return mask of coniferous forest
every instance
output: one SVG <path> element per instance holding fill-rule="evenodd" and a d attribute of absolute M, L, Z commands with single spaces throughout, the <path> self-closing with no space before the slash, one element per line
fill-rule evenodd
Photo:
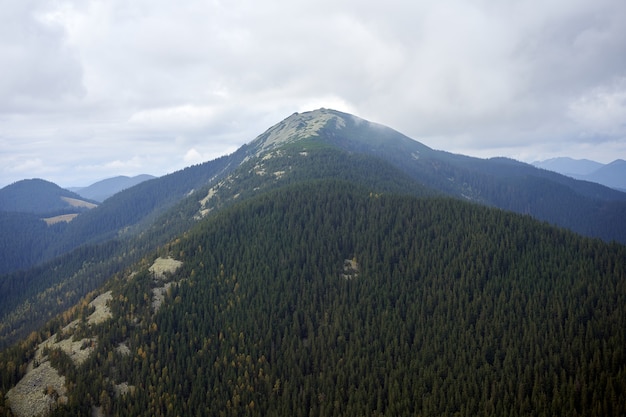
<path fill-rule="evenodd" d="M 49 352 L 50 359 L 66 378 L 68 400 L 53 411 L 53 415 L 88 415 L 95 405 L 106 415 L 133 416 L 279 415 L 290 416 L 444 415 L 455 416 L 626 416 L 626 247 L 570 233 L 524 216 L 446 198 L 421 198 L 374 192 L 351 183 L 323 180 L 278 189 L 242 202 L 203 220 L 197 227 L 109 281 L 104 290 L 112 290 L 111 318 L 90 330 L 98 336 L 94 353 L 78 367 L 61 351 Z M 2 394 L 19 379 L 25 359 L 32 357 L 36 344 L 85 312 L 77 309 L 1 355 Z M 162 305 L 157 311 L 151 301 L 156 279 L 148 268 L 158 256 L 179 259 L 183 266 L 165 279 L 171 283 Z M 124 383 L 133 388 L 120 395 L 116 387 Z"/>

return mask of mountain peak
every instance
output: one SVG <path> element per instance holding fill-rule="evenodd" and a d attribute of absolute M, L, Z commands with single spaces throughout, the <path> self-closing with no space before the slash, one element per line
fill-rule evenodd
<path fill-rule="evenodd" d="M 266 151 L 271 150 L 284 145 L 297 142 L 301 140 L 319 136 L 319 131 L 333 121 L 336 128 L 342 129 L 345 125 L 344 117 L 338 112 L 323 108 L 315 110 L 302 113 L 295 113 L 270 128 L 256 138 L 251 144 L 253 148 L 253 153 L 258 155 Z"/>
<path fill-rule="evenodd" d="M 311 139 L 352 152 L 361 152 L 377 154 L 384 153 L 398 153 L 404 155 L 411 155 L 415 159 L 432 151 L 430 148 L 386 126 L 371 122 L 353 115 L 330 109 L 321 108 L 316 110 L 300 113 L 295 113 L 267 130 L 250 143 L 247 152 L 247 158 L 258 156 L 277 148 L 304 140 Z"/>

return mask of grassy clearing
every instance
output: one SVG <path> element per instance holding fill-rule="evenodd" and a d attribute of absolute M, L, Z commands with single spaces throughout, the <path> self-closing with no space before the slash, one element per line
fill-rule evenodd
<path fill-rule="evenodd" d="M 48 226 L 58 223 L 63 222 L 68 222 L 68 223 L 78 216 L 78 213 L 75 213 L 71 214 L 67 214 L 41 219 L 45 221 Z"/>
<path fill-rule="evenodd" d="M 97 204 L 92 203 L 82 200 L 66 197 L 61 197 L 61 199 L 67 202 L 70 206 L 74 207 L 78 207 L 91 209 L 97 207 Z"/>

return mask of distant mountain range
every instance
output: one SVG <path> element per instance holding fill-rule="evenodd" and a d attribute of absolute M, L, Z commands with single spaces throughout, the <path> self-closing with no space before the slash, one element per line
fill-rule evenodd
<path fill-rule="evenodd" d="M 531 163 L 536 167 L 552 171 L 578 179 L 588 181 L 595 182 L 622 191 L 626 191 L 626 160 L 618 159 L 608 164 L 603 164 L 593 161 L 585 159 L 575 159 L 564 157 L 560 157 L 542 161 L 538 161 Z"/>
<path fill-rule="evenodd" d="M 122 190 L 126 189 L 145 181 L 156 178 L 157 177 L 145 174 L 132 177 L 124 176 L 117 176 L 99 181 L 86 187 L 70 187 L 69 190 L 74 192 L 85 198 L 101 202 Z"/>

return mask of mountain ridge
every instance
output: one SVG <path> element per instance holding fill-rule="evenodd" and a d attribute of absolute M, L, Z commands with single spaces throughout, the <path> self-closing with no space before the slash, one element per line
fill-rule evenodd
<path fill-rule="evenodd" d="M 625 214 L 626 193 L 617 191 L 536 168 L 530 165 L 504 158 L 481 159 L 435 150 L 391 128 L 365 120 L 350 114 L 324 108 L 307 112 L 293 114 L 273 126 L 231 154 L 135 185 L 110 197 L 97 208 L 74 218 L 54 239 L 32 236 L 33 241 L 49 241 L 53 242 L 41 255 L 33 258 L 43 261 L 68 252 L 84 244 L 93 244 L 143 231 L 167 209 L 179 203 L 191 193 L 203 188 L 208 191 L 248 161 L 260 160 L 272 153 L 284 148 L 293 148 L 305 153 L 320 147 L 328 147 L 346 152 L 365 155 L 382 160 L 392 165 L 421 185 L 436 192 L 533 216 L 589 236 L 626 243 L 626 224 L 614 220 Z M 12 235 L 7 235 L 5 247 L 10 247 Z M 33 266 L 27 261 L 22 267 Z"/>
<path fill-rule="evenodd" d="M 577 159 L 566 157 L 557 157 L 545 160 L 532 162 L 532 165 L 569 176 L 584 176 L 590 174 L 604 165 L 601 163 L 587 159 Z"/>
<path fill-rule="evenodd" d="M 319 109 L 310 112 L 296 113 L 270 129 L 248 145 L 253 155 L 259 156 L 267 137 L 278 132 L 290 132 L 284 142 L 292 146 L 297 145 L 298 141 L 292 139 L 304 131 L 312 142 L 333 146 L 348 152 L 358 152 L 386 160 L 424 185 L 453 196 L 522 213 L 529 214 L 542 220 L 569 228 L 583 234 L 626 242 L 626 226 L 622 223 L 606 225 L 600 213 L 615 219 L 626 213 L 626 193 L 583 181 L 577 181 L 565 176 L 536 168 L 531 165 L 505 158 L 481 159 L 435 150 L 388 127 L 372 123 L 349 114 L 327 109 Z M 579 212 L 564 214 L 565 205 L 578 207 Z M 277 138 L 270 143 L 281 143 Z M 532 191 L 527 186 L 531 186 L 536 189 Z"/>
<path fill-rule="evenodd" d="M 621 159 L 617 159 L 607 164 L 603 164 L 585 159 L 577 160 L 576 159 L 561 157 L 563 158 L 555 158 L 543 161 L 535 161 L 531 165 L 544 169 L 556 172 L 577 179 L 597 183 L 626 193 L 626 161 Z"/>
<path fill-rule="evenodd" d="M 144 174 L 131 177 L 122 175 L 104 179 L 96 182 L 85 187 L 70 187 L 68 189 L 82 196 L 82 197 L 101 202 L 120 191 L 131 187 L 145 181 L 156 178 L 155 176 Z"/>
<path fill-rule="evenodd" d="M 618 159 L 596 170 L 585 177 L 584 179 L 600 183 L 609 187 L 621 190 L 626 192 L 626 160 Z"/>

